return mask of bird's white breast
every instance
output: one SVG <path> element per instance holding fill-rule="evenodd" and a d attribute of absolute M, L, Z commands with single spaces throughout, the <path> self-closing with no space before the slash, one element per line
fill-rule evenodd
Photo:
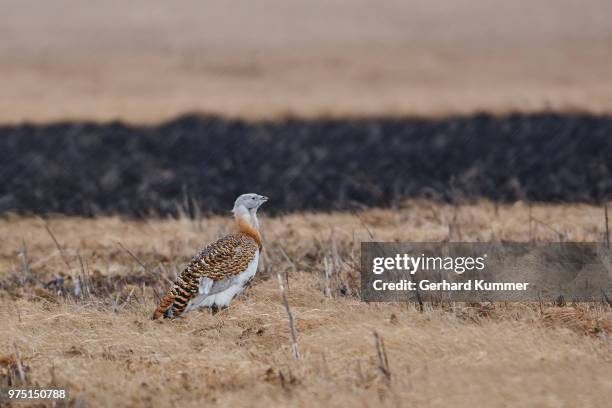
<path fill-rule="evenodd" d="M 238 281 L 244 285 L 250 281 L 255 275 L 257 271 L 260 251 L 257 251 L 251 261 L 248 265 L 245 271 L 238 275 Z"/>

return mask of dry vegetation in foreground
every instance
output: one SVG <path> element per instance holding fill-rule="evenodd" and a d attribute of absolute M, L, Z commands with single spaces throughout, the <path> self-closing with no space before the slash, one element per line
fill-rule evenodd
<path fill-rule="evenodd" d="M 363 304 L 357 299 L 359 243 L 373 236 L 378 240 L 544 240 L 601 241 L 604 233 L 603 209 L 584 205 L 496 206 L 488 202 L 457 207 L 414 201 L 401 210 L 370 210 L 355 214 L 299 214 L 263 219 L 265 250 L 262 267 L 254 286 L 226 310 L 214 316 L 200 311 L 172 321 L 150 321 L 157 295 L 201 245 L 230 230 L 230 218 L 131 221 L 113 217 L 100 219 L 11 217 L 0 219 L 0 386 L 61 387 L 70 390 L 69 406 L 308 406 L 556 406 L 604 407 L 612 394 L 612 358 L 610 340 L 611 307 L 603 304 L 558 307 L 527 304 L 457 305 L 453 308 L 427 305 L 422 314 L 413 304 Z M 292 357 L 288 319 L 278 291 L 277 273 L 285 279 L 289 304 L 296 321 L 300 359 Z M 324 272 L 326 262 L 331 273 L 327 295 Z"/>

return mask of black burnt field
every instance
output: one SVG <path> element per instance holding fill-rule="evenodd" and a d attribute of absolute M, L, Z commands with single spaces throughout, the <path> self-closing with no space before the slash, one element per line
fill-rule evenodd
<path fill-rule="evenodd" d="M 289 121 L 253 123 L 209 117 L 188 116 L 158 126 L 140 127 L 121 124 L 68 123 L 0 127 L 0 212 L 76 214 L 80 215 L 117 214 L 136 216 L 205 212 L 227 213 L 237 195 L 246 192 L 257 192 L 271 197 L 266 209 L 269 213 L 302 210 L 338 210 L 374 206 L 400 205 L 407 198 L 421 197 L 449 201 L 485 198 L 500 201 L 600 202 L 612 198 L 612 116 L 536 114 L 499 117 L 483 115 L 435 120 L 410 119 Z"/>

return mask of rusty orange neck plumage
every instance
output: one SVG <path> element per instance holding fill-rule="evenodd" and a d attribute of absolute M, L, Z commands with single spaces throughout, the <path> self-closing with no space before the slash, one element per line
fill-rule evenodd
<path fill-rule="evenodd" d="M 238 214 L 235 216 L 237 228 L 239 232 L 249 236 L 255 240 L 261 251 L 262 247 L 262 239 L 260 234 L 257 228 L 249 217 L 242 214 Z"/>

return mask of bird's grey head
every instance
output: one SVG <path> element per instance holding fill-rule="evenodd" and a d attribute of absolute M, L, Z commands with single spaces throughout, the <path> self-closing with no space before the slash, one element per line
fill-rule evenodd
<path fill-rule="evenodd" d="M 240 195 L 236 200 L 233 210 L 234 213 L 241 211 L 247 210 L 249 212 L 256 212 L 259 207 L 268 200 L 268 197 L 252 193 L 249 193 Z"/>

